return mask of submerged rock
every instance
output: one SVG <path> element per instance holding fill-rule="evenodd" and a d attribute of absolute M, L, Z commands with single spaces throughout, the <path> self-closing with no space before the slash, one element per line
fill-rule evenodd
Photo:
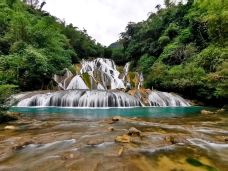
<path fill-rule="evenodd" d="M 224 140 L 227 144 L 228 142 L 228 138 L 225 138 Z"/>
<path fill-rule="evenodd" d="M 21 143 L 11 148 L 14 150 L 20 150 L 24 148 L 26 146 L 31 144 L 35 144 L 34 143 L 33 141 L 28 141 Z"/>
<path fill-rule="evenodd" d="M 164 137 L 164 141 L 168 143 L 175 144 L 181 143 L 185 143 L 186 141 L 186 139 L 184 137 L 175 135 L 172 135 Z"/>
<path fill-rule="evenodd" d="M 141 136 L 141 131 L 133 127 L 131 127 L 128 132 L 128 135 L 132 136 L 136 135 L 137 136 Z"/>
<path fill-rule="evenodd" d="M 112 119 L 113 122 L 117 122 L 121 120 L 121 117 L 119 116 L 114 116 Z"/>
<path fill-rule="evenodd" d="M 121 135 L 123 136 L 117 136 L 115 139 L 116 142 L 125 143 L 130 143 L 131 139 L 130 136 L 126 135 Z"/>
<path fill-rule="evenodd" d="M 201 113 L 202 114 L 206 115 L 215 114 L 215 112 L 204 110 L 202 110 Z"/>
<path fill-rule="evenodd" d="M 94 146 L 104 143 L 104 140 L 102 139 L 91 139 L 93 140 L 89 140 L 85 143 L 88 145 Z"/>
<path fill-rule="evenodd" d="M 114 128 L 113 127 L 109 127 L 108 130 L 110 131 L 114 131 Z"/>
<path fill-rule="evenodd" d="M 72 153 L 68 152 L 67 152 L 65 153 L 61 156 L 62 161 L 63 160 L 68 160 L 75 159 L 76 156 Z"/>
<path fill-rule="evenodd" d="M 5 126 L 4 129 L 7 130 L 16 130 L 17 128 L 17 127 L 10 125 L 9 126 Z"/>

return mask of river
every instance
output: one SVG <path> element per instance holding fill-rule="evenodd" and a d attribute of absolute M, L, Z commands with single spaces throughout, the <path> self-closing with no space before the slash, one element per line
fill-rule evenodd
<path fill-rule="evenodd" d="M 209 115 L 199 114 L 203 107 L 149 107 L 141 108 L 137 108 L 76 109 L 74 108 L 12 108 L 11 111 L 17 112 L 21 112 L 21 118 L 17 121 L 0 126 L 0 170 L 9 171 L 22 171 L 26 170 L 53 171 L 75 170 L 86 171 L 148 171 L 178 171 L 182 170 L 187 171 L 216 171 L 228 171 L 228 115 L 225 113 Z M 132 127 L 140 131 L 140 135 L 127 135 Z M 116 140 L 118 136 L 126 143 Z M 113 121 L 112 118 L 118 115 L 117 120 Z"/>

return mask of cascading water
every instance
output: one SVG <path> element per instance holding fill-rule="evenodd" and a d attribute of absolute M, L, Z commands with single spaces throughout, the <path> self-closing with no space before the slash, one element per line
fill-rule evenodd
<path fill-rule="evenodd" d="M 152 106 L 162 106 L 160 107 L 169 106 L 174 106 L 172 107 L 179 106 L 190 106 L 190 105 L 186 100 L 179 96 L 175 94 L 164 92 L 157 91 L 153 91 L 149 94 L 148 99 L 151 107 Z"/>
<path fill-rule="evenodd" d="M 130 95 L 121 91 L 101 90 L 67 90 L 63 91 L 59 91 L 52 93 L 43 93 L 45 94 L 36 93 L 30 97 L 22 99 L 17 105 L 19 107 L 27 107 L 31 106 L 44 107 L 52 106 L 57 107 L 126 107 L 149 106 L 158 106 L 163 107 L 170 106 L 174 107 L 179 106 L 190 106 L 190 104 L 184 99 L 177 95 L 165 92 L 153 91 L 149 93 L 148 98 L 149 104 L 146 105 L 142 99 L 140 99 L 138 95 Z"/>
<path fill-rule="evenodd" d="M 52 93 L 40 94 L 35 95 L 29 98 L 27 98 L 19 102 L 17 106 L 20 107 L 27 107 L 32 106 L 45 107 L 49 106 L 60 107 L 130 107 L 141 106 L 141 102 L 136 98 L 125 93 L 120 91 L 112 91 L 90 90 L 92 91 L 86 90 L 68 90 L 66 91 L 60 91 Z"/>
<path fill-rule="evenodd" d="M 71 81 L 67 88 L 66 87 L 67 90 L 78 89 L 89 89 L 81 77 L 82 76 L 76 75 Z"/>
<path fill-rule="evenodd" d="M 95 75 L 94 77 L 94 72 L 99 72 L 99 76 L 100 84 L 102 84 L 105 89 L 125 89 L 124 83 L 122 79 L 119 78 L 120 73 L 117 71 L 116 66 L 113 60 L 101 58 L 98 58 L 92 61 L 87 61 L 83 60 L 81 63 L 81 65 L 82 67 L 80 72 L 81 74 L 86 73 L 88 74 L 96 80 Z"/>
<path fill-rule="evenodd" d="M 126 62 L 126 66 L 125 64 L 123 71 L 124 69 L 123 78 L 122 80 L 125 80 L 128 74 L 130 66 L 130 62 L 128 62 L 127 64 Z"/>
<path fill-rule="evenodd" d="M 143 87 L 144 78 L 142 73 L 140 73 L 139 77 L 139 81 L 138 88 L 139 90 L 142 86 Z"/>

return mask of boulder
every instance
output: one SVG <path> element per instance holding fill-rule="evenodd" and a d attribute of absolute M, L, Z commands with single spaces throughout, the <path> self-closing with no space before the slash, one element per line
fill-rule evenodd
<path fill-rule="evenodd" d="M 137 136 L 141 136 L 141 131 L 133 127 L 131 127 L 128 132 L 128 135 L 132 136 L 136 135 Z"/>
<path fill-rule="evenodd" d="M 129 143 L 131 140 L 130 136 L 126 135 L 121 135 L 123 136 L 117 136 L 115 139 L 116 142 L 125 143 Z"/>

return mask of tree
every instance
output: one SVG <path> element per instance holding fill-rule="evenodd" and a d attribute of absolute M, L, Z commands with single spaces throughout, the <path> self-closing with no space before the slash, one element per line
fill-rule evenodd
<path fill-rule="evenodd" d="M 159 4 L 154 7 L 158 10 L 156 11 L 160 11 L 161 7 L 161 5 Z"/>
<path fill-rule="evenodd" d="M 39 0 L 23 0 L 24 3 L 28 4 L 32 7 L 36 8 L 38 6 L 39 2 Z"/>
<path fill-rule="evenodd" d="M 171 0 L 165 0 L 165 4 L 166 8 L 160 10 L 160 5 L 156 6 L 158 12 L 150 14 L 147 20 L 137 23 L 129 23 L 126 28 L 125 32 L 120 35 L 124 43 L 123 55 L 126 60 L 131 60 L 133 66 L 135 70 L 144 70 L 146 85 L 150 88 L 152 86 L 163 90 L 172 91 L 176 91 L 185 95 L 197 98 L 206 97 L 213 101 L 227 99 L 225 90 L 227 82 L 226 71 L 223 64 L 227 57 L 227 53 L 225 49 L 227 49 L 226 29 L 227 19 L 226 6 L 226 1 L 222 0 L 189 0 L 186 4 L 180 3 L 176 4 Z M 150 57 L 153 57 L 154 61 L 150 63 Z"/>
<path fill-rule="evenodd" d="M 29 5 L 33 8 L 37 9 L 42 10 L 43 6 L 46 4 L 45 0 L 42 1 L 42 2 L 39 0 L 23 0 L 23 2 Z"/>
<path fill-rule="evenodd" d="M 19 89 L 25 91 L 41 89 L 46 89 L 54 74 L 60 73 L 65 68 L 71 66 L 72 62 L 75 63 L 79 62 L 80 58 L 84 58 L 101 56 L 103 53 L 103 46 L 97 43 L 84 31 L 82 31 L 72 25 L 66 25 L 57 18 L 50 15 L 43 11 L 38 9 L 38 5 L 39 1 L 23 1 L 27 3 L 25 4 L 21 1 L 16 1 L 11 8 L 9 4 L 14 0 L 9 0 L 5 1 L 1 1 L 0 4 L 1 7 L 0 14 L 0 85 L 15 85 L 19 87 Z M 44 3 L 40 6 L 42 10 Z"/>
<path fill-rule="evenodd" d="M 170 8 L 173 4 L 174 6 L 173 2 L 170 1 L 172 0 L 164 0 L 164 5 L 165 3 L 166 8 Z"/>
<path fill-rule="evenodd" d="M 40 6 L 39 10 L 43 10 L 41 9 L 45 6 L 43 5 L 46 5 L 46 3 L 47 2 L 43 1 Z"/>

